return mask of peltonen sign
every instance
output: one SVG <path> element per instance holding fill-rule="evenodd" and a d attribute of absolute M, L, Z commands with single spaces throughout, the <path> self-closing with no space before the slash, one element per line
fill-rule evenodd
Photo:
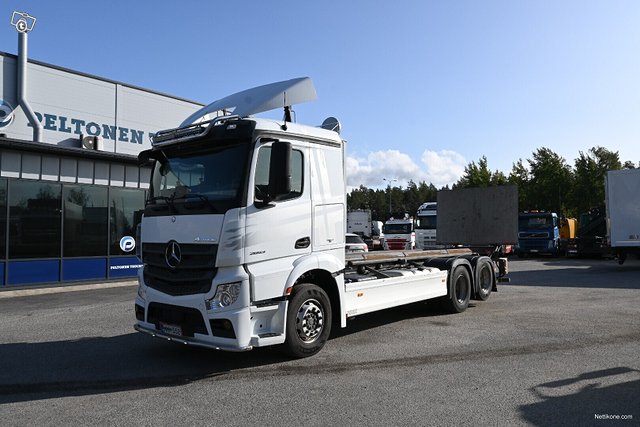
<path fill-rule="evenodd" d="M 54 131 L 71 134 L 89 136 L 99 136 L 106 140 L 111 140 L 119 142 L 127 142 L 135 144 L 143 144 L 145 133 L 150 137 L 154 133 L 135 129 L 90 121 L 83 120 L 79 118 L 71 118 L 59 115 L 34 111 L 44 130 Z M 30 123 L 27 126 L 32 127 Z"/>

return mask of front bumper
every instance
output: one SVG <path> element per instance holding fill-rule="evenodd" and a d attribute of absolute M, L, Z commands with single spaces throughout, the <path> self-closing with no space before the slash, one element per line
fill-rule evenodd
<path fill-rule="evenodd" d="M 190 345 L 208 348 L 218 350 L 242 352 L 243 351 L 247 351 L 253 349 L 253 346 L 246 346 L 242 347 L 235 344 L 231 344 L 217 343 L 195 337 L 174 336 L 158 331 L 155 327 L 151 328 L 143 326 L 139 323 L 138 323 L 133 326 L 138 331 L 148 334 L 154 337 L 187 345 Z"/>

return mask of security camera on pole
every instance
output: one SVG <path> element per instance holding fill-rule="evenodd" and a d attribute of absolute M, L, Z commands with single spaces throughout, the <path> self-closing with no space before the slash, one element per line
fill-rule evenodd
<path fill-rule="evenodd" d="M 43 128 L 37 117 L 28 102 L 27 97 L 27 49 L 28 43 L 27 34 L 34 29 L 36 18 L 27 13 L 14 11 L 11 20 L 11 24 L 15 27 L 19 34 L 18 57 L 18 68 L 17 72 L 18 78 L 17 95 L 18 103 L 22 108 L 29 122 L 33 128 L 33 140 L 37 142 L 42 142 L 42 132 Z"/>

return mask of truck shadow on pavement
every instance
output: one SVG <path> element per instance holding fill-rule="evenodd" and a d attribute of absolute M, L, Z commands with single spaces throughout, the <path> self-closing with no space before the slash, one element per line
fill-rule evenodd
<path fill-rule="evenodd" d="M 179 386 L 203 379 L 226 374 L 236 370 L 281 362 L 287 359 L 276 351 L 258 349 L 244 353 L 227 353 L 190 346 L 183 346 L 165 342 L 136 332 L 112 337 L 94 337 L 75 340 L 34 343 L 16 343 L 0 345 L 0 365 L 4 366 L 0 374 L 0 404 L 12 402 L 28 401 L 69 396 L 78 396 L 159 387 Z"/>
<path fill-rule="evenodd" d="M 512 270 L 508 273 L 511 283 L 499 284 L 499 286 L 511 285 L 526 286 L 561 287 L 617 289 L 640 289 L 640 260 L 632 260 L 622 265 L 618 265 L 616 261 L 605 260 L 560 259 L 538 260 L 537 261 L 542 268 L 531 270 L 524 270 L 514 271 L 513 265 L 526 262 L 519 260 L 510 260 Z"/>
<path fill-rule="evenodd" d="M 640 395 L 640 371 L 626 367 L 618 367 L 584 373 L 576 377 L 546 383 L 533 387 L 530 391 L 541 401 L 531 404 L 523 405 L 519 408 L 521 416 L 528 422 L 537 426 L 560 425 L 574 426 L 579 425 L 608 425 L 614 420 L 625 425 L 637 424 L 640 417 L 640 407 L 637 400 Z"/>
<path fill-rule="evenodd" d="M 272 375 L 306 369 L 318 362 L 312 359 L 312 363 L 293 360 L 276 348 L 258 348 L 247 352 L 233 353 L 171 343 L 134 332 L 111 337 L 91 337 L 74 340 L 28 343 L 0 344 L 0 404 L 73 396 L 80 396 L 151 388 L 180 386 L 204 379 L 224 376 L 230 378 L 260 374 Z M 334 326 L 330 339 L 408 319 L 435 316 L 443 312 L 425 303 L 416 303 L 399 308 L 387 310 L 383 313 L 363 315 L 344 329 Z M 444 322 L 439 318 L 435 324 Z"/>

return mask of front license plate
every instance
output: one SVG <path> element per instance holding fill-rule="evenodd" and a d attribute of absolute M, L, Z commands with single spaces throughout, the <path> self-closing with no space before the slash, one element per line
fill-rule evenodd
<path fill-rule="evenodd" d="M 182 328 L 178 325 L 167 324 L 162 322 L 160 322 L 160 330 L 164 333 L 177 336 L 182 336 Z"/>

